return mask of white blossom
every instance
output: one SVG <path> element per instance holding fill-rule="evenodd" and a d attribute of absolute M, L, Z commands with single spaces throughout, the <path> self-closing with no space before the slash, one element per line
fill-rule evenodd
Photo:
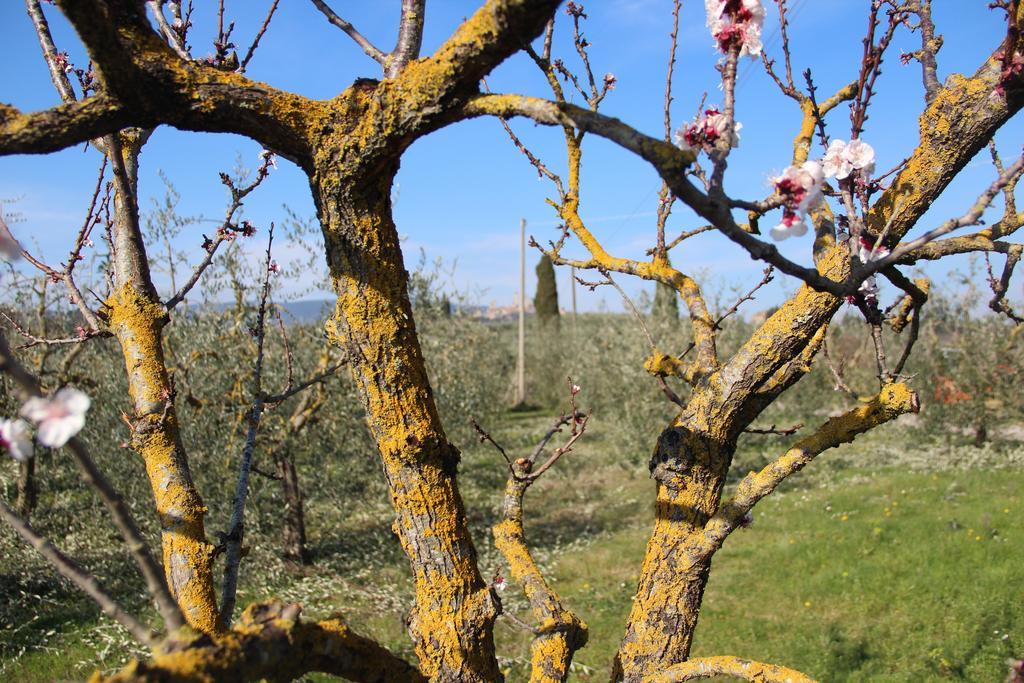
<path fill-rule="evenodd" d="M 855 170 L 861 171 L 864 176 L 870 176 L 875 167 L 875 152 L 871 146 L 859 139 L 855 139 L 847 143 L 841 140 L 833 140 L 829 147 L 823 160 L 823 169 L 826 176 L 842 180 L 848 177 Z"/>
<path fill-rule="evenodd" d="M 781 174 L 770 179 L 776 191 L 784 200 L 782 221 L 770 230 L 771 237 L 777 241 L 806 234 L 807 226 L 804 220 L 805 214 L 821 205 L 824 200 L 822 193 L 823 173 L 820 163 L 813 161 L 808 161 L 800 166 L 789 166 Z"/>
<path fill-rule="evenodd" d="M 26 401 L 21 410 L 21 415 L 36 424 L 38 440 L 43 445 L 54 448 L 60 447 L 81 430 L 85 423 L 85 414 L 89 408 L 91 401 L 85 393 L 73 388 L 67 387 L 60 389 L 52 398 L 33 398 Z"/>
<path fill-rule="evenodd" d="M 875 242 L 861 235 L 859 242 L 857 255 L 860 261 L 865 265 L 873 261 L 876 261 L 889 255 L 889 250 L 882 245 L 875 246 Z M 876 299 L 879 291 L 875 275 L 871 275 L 865 279 L 858 290 L 868 299 Z"/>
<path fill-rule="evenodd" d="M 5 448 L 14 459 L 22 462 L 27 460 L 33 456 L 33 444 L 29 426 L 23 419 L 9 420 L 0 420 L 0 448 Z"/>
<path fill-rule="evenodd" d="M 760 0 L 705 0 L 707 16 L 707 24 L 719 50 L 727 52 L 736 44 L 741 45 L 740 56 L 758 56 L 762 49 L 761 35 L 765 15 L 765 11 Z"/>
<path fill-rule="evenodd" d="M 776 241 L 782 241 L 790 237 L 800 237 L 807 233 L 807 226 L 802 215 L 790 212 L 784 214 L 782 221 L 770 230 L 770 236 Z"/>
<path fill-rule="evenodd" d="M 860 170 L 864 176 L 870 176 L 873 172 L 875 168 L 875 152 L 870 145 L 858 138 L 850 141 L 846 148 L 845 155 L 855 169 Z"/>

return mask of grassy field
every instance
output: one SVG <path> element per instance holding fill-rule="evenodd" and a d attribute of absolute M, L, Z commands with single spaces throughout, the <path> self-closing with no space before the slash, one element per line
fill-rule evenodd
<path fill-rule="evenodd" d="M 716 557 L 695 643 L 695 655 L 732 654 L 790 665 L 825 681 L 1002 680 L 1007 657 L 1020 656 L 1024 634 L 1024 521 L 1024 468 L 950 467 L 949 453 L 925 466 L 894 466 L 869 460 L 886 437 L 883 433 L 825 458 L 757 508 L 753 527 L 738 531 Z M 599 432 L 529 492 L 527 534 L 554 585 L 590 625 L 590 643 L 575 657 L 575 680 L 604 680 L 627 614 L 649 526 L 652 485 L 643 472 L 607 450 L 607 440 Z M 272 536 L 255 542 L 251 561 L 245 565 L 240 603 L 273 595 L 303 603 L 311 618 L 341 610 L 357 628 L 375 635 L 397 651 L 412 655 L 400 621 L 411 603 L 406 564 L 390 535 L 387 504 L 381 499 L 353 514 L 313 499 L 309 519 L 316 565 L 301 573 L 284 571 L 273 559 Z M 64 585 L 49 583 L 49 569 L 33 564 L 28 575 L 39 576 L 39 586 L 7 586 L 5 613 L 3 680 L 42 681 L 85 677 L 96 668 L 115 669 L 130 653 L 124 634 Z M 486 530 L 493 521 L 504 472 L 492 452 L 474 448 L 465 457 L 466 498 L 486 572 L 501 568 Z M 529 637 L 502 618 L 497 635 L 508 680 L 526 680 Z M 545 425 L 538 415 L 510 416 L 499 430 L 514 450 Z M 31 563 L 30 555 L 21 553 L 0 559 L 0 575 L 16 574 L 11 562 Z M 522 598 L 510 589 L 505 607 L 522 618 L 530 618 Z M 928 462 L 926 452 L 908 462 Z"/>

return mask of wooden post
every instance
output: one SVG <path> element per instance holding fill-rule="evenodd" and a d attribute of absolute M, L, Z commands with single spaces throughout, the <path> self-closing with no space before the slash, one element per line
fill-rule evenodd
<path fill-rule="evenodd" d="M 575 266 L 571 266 L 570 269 L 571 303 L 572 309 L 572 320 L 575 328 L 577 318 L 576 282 Z"/>

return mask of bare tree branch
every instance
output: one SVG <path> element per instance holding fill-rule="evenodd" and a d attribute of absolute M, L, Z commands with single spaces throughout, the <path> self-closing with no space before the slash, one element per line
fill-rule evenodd
<path fill-rule="evenodd" d="M 385 65 L 385 56 L 383 52 L 376 47 L 357 30 L 353 25 L 342 18 L 322 0 L 311 0 L 314 5 L 327 19 L 332 24 L 344 32 L 354 41 L 360 46 L 367 55 L 379 63 Z"/>
<path fill-rule="evenodd" d="M 145 581 L 150 594 L 155 601 L 166 626 L 169 630 L 176 630 L 184 624 L 182 614 L 164 582 L 162 571 L 151 555 L 144 538 L 123 500 L 96 465 L 82 443 L 75 437 L 68 442 L 68 447 L 74 456 L 86 482 L 95 490 L 110 513 Z M 12 354 L 2 330 L 0 330 L 0 371 L 10 375 L 28 396 L 41 396 L 40 381 L 20 364 Z"/>
<path fill-rule="evenodd" d="M 210 680 L 215 681 L 287 680 L 312 672 L 323 672 L 361 683 L 426 683 L 426 678 L 414 667 L 373 641 L 354 632 L 341 616 L 337 615 L 316 623 L 300 622 L 301 605 L 271 602 L 253 604 L 242 614 L 236 629 L 216 638 L 181 634 L 164 642 L 150 662 L 134 662 L 111 676 L 95 675 L 92 680 L 96 683 L 149 683 L 156 681 Z"/>
<path fill-rule="evenodd" d="M 813 679 L 798 671 L 779 666 L 730 656 L 696 658 L 674 666 L 648 679 L 647 683 L 677 683 L 726 676 L 759 683 L 815 683 Z"/>

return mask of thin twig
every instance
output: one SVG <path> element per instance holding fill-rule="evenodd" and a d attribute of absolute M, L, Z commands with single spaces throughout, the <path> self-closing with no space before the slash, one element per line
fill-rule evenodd
<path fill-rule="evenodd" d="M 249 413 L 247 434 L 242 450 L 229 530 L 224 539 L 225 561 L 221 601 L 221 618 L 226 625 L 230 625 L 235 607 L 239 569 L 242 553 L 242 543 L 244 536 L 244 514 L 250 474 L 257 435 L 265 404 L 264 394 L 262 390 L 262 377 L 264 357 L 265 323 L 270 287 L 274 223 L 270 223 L 264 269 L 263 283 L 254 332 L 257 348 L 252 378 L 253 400 Z"/>
<path fill-rule="evenodd" d="M 470 423 L 479 436 L 481 443 L 488 442 L 492 444 L 496 448 L 506 461 L 511 469 L 512 462 L 504 448 L 485 430 L 478 424 L 476 420 L 471 418 Z"/>
<path fill-rule="evenodd" d="M 381 50 L 376 47 L 367 39 L 350 23 L 343 19 L 322 0 L 311 0 L 318 10 L 327 18 L 330 23 L 343 31 L 354 41 L 360 46 L 367 55 L 382 65 L 385 64 L 386 56 Z"/>
<path fill-rule="evenodd" d="M 266 32 L 277 8 L 280 0 L 273 0 L 273 1 L 261 26 L 247 51 L 238 68 L 238 73 L 244 73 L 249 62 L 252 58 L 259 45 L 261 39 Z"/>

